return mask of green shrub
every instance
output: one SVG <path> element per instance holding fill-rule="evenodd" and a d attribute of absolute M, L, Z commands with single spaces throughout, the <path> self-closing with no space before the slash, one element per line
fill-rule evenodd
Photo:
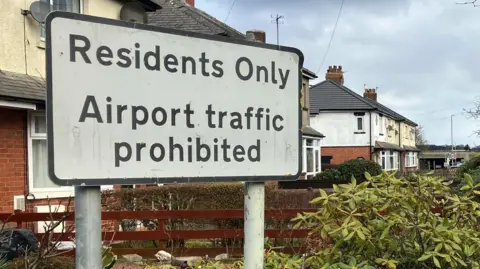
<path fill-rule="evenodd" d="M 470 173 L 471 169 L 472 170 L 480 169 L 480 154 L 478 155 L 474 155 L 470 160 L 466 162 L 461 166 L 457 168 L 457 172 L 456 173 L 458 178 L 462 179 L 463 178 L 465 173 Z"/>
<path fill-rule="evenodd" d="M 379 165 L 373 161 L 368 160 L 354 159 L 356 160 L 351 160 L 344 163 L 338 167 L 338 169 L 342 176 L 344 180 L 350 180 L 352 176 L 359 180 L 366 180 L 364 175 L 367 171 L 370 175 L 374 176 L 378 175 L 382 173 L 382 169 L 380 165 Z"/>
<path fill-rule="evenodd" d="M 401 269 L 440 268 L 480 268 L 480 204 L 472 199 L 474 193 L 480 191 L 480 184 L 474 186 L 472 178 L 468 175 L 465 176 L 466 185 L 462 187 L 463 195 L 457 195 L 450 187 L 451 182 L 446 182 L 441 178 L 428 175 L 410 175 L 406 178 L 397 179 L 394 175 L 384 172 L 380 175 L 373 177 L 366 173 L 366 181 L 358 185 L 353 178 L 351 184 L 334 185 L 334 193 L 328 194 L 320 189 L 321 195 L 310 202 L 320 207 L 316 212 L 300 214 L 294 220 L 299 222 L 294 227 L 312 228 L 309 238 L 311 251 L 315 254 L 306 260 L 312 264 L 321 265 L 339 263 L 348 263 L 355 259 L 355 263 L 361 263 L 369 268 L 397 268 Z M 441 214 L 432 212 L 432 209 L 442 209 Z"/>
<path fill-rule="evenodd" d="M 342 174 L 341 173 L 338 169 L 334 168 L 332 168 L 324 171 L 319 174 L 316 175 L 314 179 L 319 180 L 342 180 L 343 178 Z"/>

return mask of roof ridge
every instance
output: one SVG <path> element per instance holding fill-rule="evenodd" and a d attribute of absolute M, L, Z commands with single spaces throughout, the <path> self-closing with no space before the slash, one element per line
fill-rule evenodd
<path fill-rule="evenodd" d="M 379 109 L 377 108 L 367 101 L 366 102 L 365 98 L 360 95 L 347 87 L 338 83 L 334 81 L 328 80 L 331 83 L 335 85 L 346 92 L 359 100 L 364 103 L 372 107 L 372 109 Z"/>

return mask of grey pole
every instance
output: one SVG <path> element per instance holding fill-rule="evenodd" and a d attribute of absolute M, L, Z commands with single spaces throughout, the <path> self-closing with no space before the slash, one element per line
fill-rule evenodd
<path fill-rule="evenodd" d="M 264 261 L 264 220 L 265 198 L 265 186 L 264 182 L 245 182 L 244 213 L 244 254 L 245 258 L 244 260 L 245 268 L 252 269 L 262 269 Z"/>
<path fill-rule="evenodd" d="M 100 186 L 75 186 L 75 232 L 76 236 L 75 240 L 76 248 L 76 269 L 102 269 L 102 251 L 101 228 L 101 191 Z"/>

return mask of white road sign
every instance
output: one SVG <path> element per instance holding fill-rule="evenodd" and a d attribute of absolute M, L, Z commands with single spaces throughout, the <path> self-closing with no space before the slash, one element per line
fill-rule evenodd
<path fill-rule="evenodd" d="M 49 165 L 50 177 L 59 185 L 137 184 L 183 182 L 292 180 L 299 177 L 301 170 L 301 120 L 300 101 L 302 54 L 298 49 L 268 45 L 260 43 L 178 31 L 71 13 L 52 12 L 47 19 L 47 72 L 48 96 L 47 100 Z"/>

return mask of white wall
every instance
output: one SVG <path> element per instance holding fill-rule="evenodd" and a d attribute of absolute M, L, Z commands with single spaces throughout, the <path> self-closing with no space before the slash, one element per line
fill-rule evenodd
<path fill-rule="evenodd" d="M 322 142 L 322 147 L 345 146 L 366 146 L 370 145 L 370 126 L 369 128 L 370 120 L 369 112 L 365 112 L 364 119 L 364 134 L 355 134 L 357 125 L 356 118 L 353 112 L 324 112 L 310 117 L 310 126 L 326 136 Z M 374 119 L 372 112 L 372 120 Z M 373 139 L 372 144 L 375 142 Z"/>

